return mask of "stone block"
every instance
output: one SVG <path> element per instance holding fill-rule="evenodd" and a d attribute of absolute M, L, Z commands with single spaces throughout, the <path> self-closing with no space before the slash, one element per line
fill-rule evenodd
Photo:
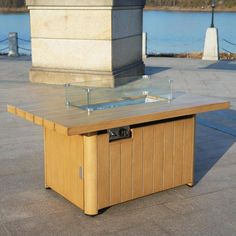
<path fill-rule="evenodd" d="M 69 9 L 57 10 L 53 11 L 49 9 L 38 9 L 31 11 L 31 38 L 39 38 L 62 39 L 75 39 L 86 40 L 91 39 L 102 40 L 111 40 L 111 11 L 107 10 L 73 10 Z"/>
<path fill-rule="evenodd" d="M 121 70 L 117 70 L 109 72 L 95 71 L 90 71 L 68 70 L 57 69 L 45 68 L 41 68 L 33 67 L 30 71 L 29 77 L 31 82 L 39 83 L 54 84 L 60 84 L 73 83 L 78 82 L 88 86 L 105 87 L 112 87 L 120 85 L 121 83 L 118 78 L 134 76 L 138 76 L 143 73 L 145 67 L 143 63 L 139 62 L 122 68 Z M 122 82 L 123 84 L 123 79 Z"/>
<path fill-rule="evenodd" d="M 119 39 L 132 36 L 141 35 L 142 33 L 143 12 L 142 9 L 138 9 L 134 8 L 136 9 L 121 10 L 117 10 L 113 11 L 112 16 L 112 39 Z"/>
<path fill-rule="evenodd" d="M 112 71 L 111 57 L 112 49 L 111 41 L 107 40 L 82 40 L 60 39 L 54 39 L 32 38 L 32 63 L 33 67 L 38 67 L 43 68 L 75 70 L 81 70 L 85 71 L 89 70 L 98 71 Z"/>
<path fill-rule="evenodd" d="M 136 35 L 138 36 L 133 36 L 125 38 L 114 40 L 112 43 L 112 51 L 113 55 L 111 59 L 112 61 L 112 66 L 113 70 L 138 62 L 142 62 L 142 35 Z"/>

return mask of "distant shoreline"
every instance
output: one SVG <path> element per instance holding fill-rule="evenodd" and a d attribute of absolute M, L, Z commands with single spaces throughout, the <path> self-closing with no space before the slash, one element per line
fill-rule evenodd
<path fill-rule="evenodd" d="M 171 7 L 163 6 L 165 7 L 153 6 L 145 6 L 145 10 L 149 11 L 151 10 L 164 11 L 168 11 L 185 12 L 210 12 L 211 10 L 211 8 L 210 7 L 206 8 L 187 8 L 175 7 Z M 1 8 L 0 6 L 0 13 L 26 13 L 30 11 L 25 7 L 19 8 Z M 214 10 L 217 12 L 231 12 L 236 13 L 236 7 L 228 8 L 219 8 L 219 7 Z"/>
<path fill-rule="evenodd" d="M 1 8 L 0 6 L 0 13 L 25 13 L 29 12 L 27 8 L 26 7 L 18 8 Z"/>
<path fill-rule="evenodd" d="M 164 7 L 154 6 L 145 6 L 145 10 L 149 11 L 150 10 L 164 11 L 168 11 L 185 12 L 211 12 L 211 8 L 210 7 L 206 8 L 188 8 L 174 7 L 162 6 Z M 228 8 L 219 8 L 219 7 L 214 10 L 217 12 L 236 12 L 236 7 Z"/>

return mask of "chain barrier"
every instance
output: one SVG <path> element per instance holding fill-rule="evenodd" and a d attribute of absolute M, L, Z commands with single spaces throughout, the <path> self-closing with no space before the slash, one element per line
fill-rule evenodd
<path fill-rule="evenodd" d="M 5 48 L 0 49 L 0 52 L 2 52 L 8 49 L 9 49 L 9 47 L 5 47 Z"/>
<path fill-rule="evenodd" d="M 8 38 L 3 38 L 5 39 L 0 40 L 0 43 L 2 43 L 8 40 Z"/>
<path fill-rule="evenodd" d="M 31 41 L 32 40 L 25 39 L 18 37 L 18 40 L 21 41 L 30 43 Z"/>
<path fill-rule="evenodd" d="M 31 49 L 21 47 L 17 47 L 22 50 L 29 51 L 31 52 Z"/>
<path fill-rule="evenodd" d="M 234 53 L 224 48 L 220 47 L 220 49 L 228 53 L 233 54 L 234 54 Z"/>
<path fill-rule="evenodd" d="M 236 46 L 236 43 L 231 42 L 228 40 L 223 38 L 222 40 L 227 43 L 231 45 Z"/>

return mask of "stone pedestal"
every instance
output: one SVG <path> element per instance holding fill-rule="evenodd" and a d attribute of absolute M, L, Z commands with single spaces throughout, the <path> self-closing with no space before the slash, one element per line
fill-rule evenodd
<path fill-rule="evenodd" d="M 202 59 L 205 60 L 209 60 L 218 61 L 219 59 L 219 47 L 218 32 L 217 28 L 208 28 L 206 33 L 205 42 L 203 57 Z"/>
<path fill-rule="evenodd" d="M 30 11 L 32 50 L 32 68 L 30 72 L 30 80 L 34 82 L 57 84 L 61 84 L 75 82 L 87 82 L 91 81 L 98 86 L 113 86 L 120 82 L 118 78 L 126 76 L 132 76 L 144 74 L 144 65 L 142 59 L 142 31 L 143 8 L 146 0 L 27 0 L 26 2 Z"/>

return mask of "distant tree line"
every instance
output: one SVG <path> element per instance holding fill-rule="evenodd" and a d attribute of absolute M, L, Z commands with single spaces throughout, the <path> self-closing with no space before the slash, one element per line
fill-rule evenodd
<path fill-rule="evenodd" d="M 203 8 L 210 6 L 212 2 L 212 0 L 147 0 L 147 5 L 154 6 L 158 6 L 162 7 L 167 6 L 172 6 L 187 8 L 195 7 L 198 8 L 205 7 Z M 236 6 L 236 0 L 219 0 L 214 2 L 216 2 L 216 5 L 224 7 L 232 7 Z"/>
<path fill-rule="evenodd" d="M 186 8 L 197 7 L 195 8 L 207 7 L 211 5 L 212 0 L 147 0 L 147 5 L 151 6 L 155 6 L 166 7 L 164 6 L 171 7 L 179 7 Z M 12 8 L 24 7 L 25 5 L 25 0 L 0 0 L 0 7 L 7 8 L 14 7 Z M 236 5 L 236 0 L 216 0 L 216 2 L 218 6 L 227 7 L 235 7 Z"/>
<path fill-rule="evenodd" d="M 25 0 L 0 0 L 0 7 L 5 8 L 15 8 L 24 7 L 25 5 Z"/>

